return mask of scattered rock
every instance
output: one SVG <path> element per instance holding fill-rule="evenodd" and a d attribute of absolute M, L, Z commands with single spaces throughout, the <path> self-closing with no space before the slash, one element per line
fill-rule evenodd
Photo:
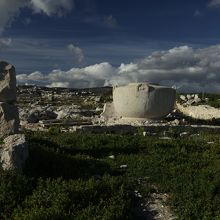
<path fill-rule="evenodd" d="M 114 155 L 110 155 L 109 158 L 114 160 L 115 158 L 115 156 Z"/>
<path fill-rule="evenodd" d="M 215 108 L 207 105 L 191 106 L 187 106 L 185 107 L 179 104 L 177 104 L 178 109 L 184 114 L 184 115 L 189 116 L 196 119 L 211 120 L 214 118 L 216 119 L 220 118 L 220 109 Z"/>
<path fill-rule="evenodd" d="M 183 101 L 186 101 L 187 100 L 185 96 L 184 95 L 180 95 L 180 99 Z"/>
<path fill-rule="evenodd" d="M 36 109 L 32 111 L 31 111 L 27 118 L 27 122 L 30 123 L 36 123 L 40 121 L 41 120 L 48 120 L 55 119 L 57 118 L 57 114 L 52 111 L 48 110 L 40 109 Z"/>
<path fill-rule="evenodd" d="M 181 132 L 179 136 L 182 137 L 188 136 L 190 134 L 187 132 L 182 132 L 182 134 Z"/>
<path fill-rule="evenodd" d="M 171 138 L 169 137 L 159 137 L 159 139 L 164 140 L 171 140 Z"/>
<path fill-rule="evenodd" d="M 198 94 L 191 94 L 193 95 L 187 94 L 186 96 L 182 95 L 180 95 L 181 104 L 184 106 L 189 106 L 195 104 L 197 104 L 201 102 L 201 97 L 200 99 Z"/>
<path fill-rule="evenodd" d="M 4 139 L 4 144 L 2 145 L 0 145 L 0 161 L 2 165 L 3 170 L 15 170 L 21 173 L 25 163 L 25 162 L 28 157 L 29 153 L 28 154 L 28 149 L 24 134 L 14 134 L 16 135 L 11 135 Z"/>

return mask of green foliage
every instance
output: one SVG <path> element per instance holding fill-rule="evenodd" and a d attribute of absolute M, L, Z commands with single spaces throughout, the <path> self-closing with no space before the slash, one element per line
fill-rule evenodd
<path fill-rule="evenodd" d="M 57 126 L 53 127 L 50 127 L 48 130 L 48 134 L 51 135 L 57 135 L 62 132 L 61 131 L 60 127 L 55 127 Z"/>
<path fill-rule="evenodd" d="M 54 180 L 50 179 L 44 180 L 39 178 L 37 186 L 32 195 L 27 197 L 25 201 L 13 212 L 13 219 L 39 219 L 43 220 L 58 219 L 106 219 L 121 219 L 122 217 L 126 217 L 126 213 L 129 201 L 128 197 L 124 188 L 122 180 L 105 175 L 100 179 L 91 178 L 87 181 L 80 180 L 74 181 L 73 180 L 67 181 L 60 178 Z"/>
<path fill-rule="evenodd" d="M 220 135 L 203 134 L 199 136 L 179 138 L 178 131 L 170 131 L 172 140 L 161 140 L 157 137 L 143 136 L 141 128 L 138 135 L 82 134 L 77 134 L 54 132 L 26 132 L 30 150 L 30 157 L 26 164 L 24 175 L 1 172 L 0 179 L 0 219 L 31 219 L 75 219 L 110 219 L 135 219 L 132 206 L 134 199 L 130 192 L 137 188 L 146 197 L 152 190 L 152 185 L 156 185 L 160 190 L 170 195 L 169 203 L 180 219 L 218 219 L 220 214 Z M 138 179 L 147 177 L 143 185 L 138 185 Z M 122 164 L 127 164 L 128 169 L 119 169 Z M 110 159 L 108 155 L 114 155 L 116 159 Z M 210 145 L 206 142 L 215 142 Z"/>
<path fill-rule="evenodd" d="M 32 187 L 32 180 L 24 176 L 16 174 L 12 172 L 4 172 L 0 169 L 0 219 L 10 219 L 11 214 L 14 208 L 23 201 L 28 194 L 31 193 Z"/>

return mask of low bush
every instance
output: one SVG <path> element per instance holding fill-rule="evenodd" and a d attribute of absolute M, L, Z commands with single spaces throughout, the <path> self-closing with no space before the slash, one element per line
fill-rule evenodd
<path fill-rule="evenodd" d="M 133 190 L 140 190 L 142 195 L 147 197 L 152 190 L 152 185 L 156 186 L 161 191 L 170 195 L 169 204 L 180 219 L 218 219 L 220 215 L 220 139 L 219 135 L 203 134 L 196 136 L 181 138 L 177 135 L 172 135 L 172 140 L 161 140 L 156 137 L 142 136 L 140 131 L 137 135 L 82 134 L 61 133 L 57 131 L 49 132 L 25 132 L 29 143 L 30 154 L 23 175 L 18 175 L 13 173 L 1 171 L 0 180 L 0 219 L 13 219 L 17 220 L 26 219 L 30 220 L 47 219 L 116 219 L 136 219 L 133 207 L 134 203 Z M 141 185 L 137 183 L 140 178 L 146 178 L 147 182 Z M 109 158 L 110 155 L 114 155 L 115 159 Z M 123 170 L 120 165 L 127 165 Z"/>

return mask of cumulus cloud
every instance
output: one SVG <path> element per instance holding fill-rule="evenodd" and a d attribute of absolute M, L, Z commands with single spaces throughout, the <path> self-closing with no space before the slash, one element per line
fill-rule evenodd
<path fill-rule="evenodd" d="M 208 5 L 210 7 L 220 7 L 220 0 L 211 0 Z"/>
<path fill-rule="evenodd" d="M 220 92 L 220 45 L 217 45 L 206 48 L 200 49 L 194 49 L 188 46 L 177 47 L 164 51 L 153 52 L 150 56 L 144 58 L 135 63 L 126 64 L 122 64 L 118 67 L 114 67 L 110 64 L 106 62 L 89 66 L 82 68 L 73 68 L 67 71 L 58 70 L 54 70 L 47 75 L 39 74 L 40 77 L 35 80 L 36 74 L 29 74 L 31 75 L 23 74 L 17 76 L 18 82 L 39 83 L 39 78 L 43 84 L 53 86 L 59 85 L 78 88 L 93 87 L 113 85 L 121 85 L 133 82 L 146 82 L 158 83 L 164 85 L 172 86 L 174 85 L 184 91 L 199 91 Z"/>
<path fill-rule="evenodd" d="M 69 44 L 67 47 L 67 48 L 71 53 L 73 57 L 74 62 L 77 63 L 82 63 L 84 60 L 84 54 L 82 49 L 78 47 L 73 45 L 74 44 Z"/>
<path fill-rule="evenodd" d="M 35 82 L 35 83 L 43 81 L 41 80 L 46 80 L 44 79 L 48 78 L 41 73 L 42 72 L 36 71 L 32 73 L 28 75 L 29 74 L 23 74 L 17 75 L 17 80 L 21 83 L 27 83 L 31 81 Z"/>
<path fill-rule="evenodd" d="M 49 16 L 55 15 L 60 16 L 61 16 L 70 11 L 71 11 L 74 5 L 74 0 L 58 0 L 60 1 L 54 0 L 1 0 L 0 3 L 0 34 L 4 29 L 5 27 L 11 24 L 11 23 L 16 17 L 19 13 L 21 8 L 27 7 L 32 9 L 35 13 L 43 13 Z"/>

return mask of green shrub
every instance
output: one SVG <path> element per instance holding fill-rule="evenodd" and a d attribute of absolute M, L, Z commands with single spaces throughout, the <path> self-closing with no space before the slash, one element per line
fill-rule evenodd
<path fill-rule="evenodd" d="M 10 219 L 11 214 L 14 208 L 24 200 L 26 196 L 30 194 L 32 189 L 32 181 L 28 178 L 22 175 L 16 174 L 12 172 L 8 172 L 4 171 L 4 173 L 1 169 L 0 174 L 0 219 Z"/>
<path fill-rule="evenodd" d="M 26 220 L 35 219 L 47 220 L 56 219 L 104 219 L 108 220 L 113 219 L 125 219 L 127 210 L 129 206 L 129 199 L 125 190 L 121 179 L 108 176 L 102 176 L 104 177 L 98 180 L 92 178 L 87 181 L 80 180 L 76 181 L 66 181 L 60 178 L 55 180 L 47 179 L 48 180 L 39 179 L 38 184 L 32 195 L 27 197 L 20 207 L 16 209 L 13 214 L 13 219 L 28 219 Z"/>
<path fill-rule="evenodd" d="M 219 135 L 202 133 L 200 136 L 179 138 L 179 130 L 170 130 L 171 140 L 161 140 L 155 137 L 141 135 L 142 131 L 140 128 L 139 135 L 82 134 L 51 132 L 25 132 L 29 143 L 30 156 L 26 164 L 24 175 L 17 175 L 13 173 L 1 171 L 0 180 L 0 219 L 14 219 L 19 220 L 28 219 L 95 219 L 137 219 L 132 206 L 135 202 L 132 192 L 138 189 L 146 198 L 152 191 L 152 185 L 157 187 L 161 192 L 165 192 L 170 195 L 169 204 L 180 219 L 218 219 L 220 215 L 220 139 Z M 146 179 L 140 185 L 138 179 Z M 122 164 L 127 165 L 125 169 L 120 168 Z M 114 154 L 115 159 L 108 158 Z M 208 145 L 207 142 L 214 142 Z"/>

